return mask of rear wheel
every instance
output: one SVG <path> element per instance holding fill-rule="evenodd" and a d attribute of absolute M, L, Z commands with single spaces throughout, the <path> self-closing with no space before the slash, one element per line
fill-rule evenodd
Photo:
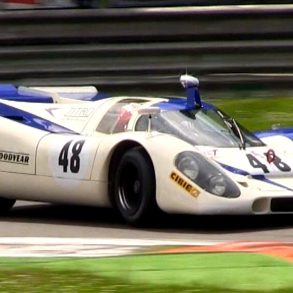
<path fill-rule="evenodd" d="M 13 206 L 15 204 L 16 200 L 12 199 L 2 198 L 0 196 L 0 215 L 2 215 L 8 212 Z"/>
<path fill-rule="evenodd" d="M 114 173 L 113 183 L 113 195 L 114 203 L 123 218 L 129 223 L 137 225 L 145 223 L 151 211 L 156 210 L 156 204 L 155 193 L 156 189 L 155 180 L 155 176 L 152 163 L 147 155 L 141 147 L 137 147 L 127 151 L 123 155 L 118 163 L 117 169 Z"/>

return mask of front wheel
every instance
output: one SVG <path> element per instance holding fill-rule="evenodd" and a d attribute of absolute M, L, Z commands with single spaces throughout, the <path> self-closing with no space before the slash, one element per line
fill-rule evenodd
<path fill-rule="evenodd" d="M 8 212 L 13 206 L 15 204 L 16 200 L 12 199 L 9 199 L 0 197 L 0 216 Z"/>
<path fill-rule="evenodd" d="M 138 225 L 146 222 L 151 212 L 157 209 L 155 195 L 156 189 L 154 169 L 150 159 L 141 147 L 137 147 L 132 149 L 131 149 L 124 153 L 119 162 L 113 178 L 114 185 L 113 192 L 114 202 L 122 217 L 130 224 Z"/>

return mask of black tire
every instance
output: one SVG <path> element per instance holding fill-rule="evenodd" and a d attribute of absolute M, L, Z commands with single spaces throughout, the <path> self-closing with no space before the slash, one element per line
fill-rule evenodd
<path fill-rule="evenodd" d="M 157 209 L 155 195 L 156 189 L 155 176 L 153 166 L 151 161 L 141 147 L 136 147 L 125 152 L 118 163 L 117 169 L 114 173 L 113 184 L 113 195 L 114 203 L 122 217 L 129 223 L 133 225 L 141 225 L 146 223 L 149 214 Z"/>
<path fill-rule="evenodd" d="M 7 213 L 13 206 L 15 204 L 16 200 L 12 199 L 2 198 L 0 196 L 0 216 Z"/>

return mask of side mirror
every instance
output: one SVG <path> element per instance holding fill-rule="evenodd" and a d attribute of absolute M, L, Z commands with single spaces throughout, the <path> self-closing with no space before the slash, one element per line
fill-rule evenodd
<path fill-rule="evenodd" d="M 199 80 L 196 78 L 192 76 L 186 74 L 180 76 L 180 82 L 185 89 L 186 89 L 187 101 L 187 108 L 192 109 L 196 108 L 197 107 L 202 107 L 201 98 L 200 96 L 198 86 L 199 88 Z"/>

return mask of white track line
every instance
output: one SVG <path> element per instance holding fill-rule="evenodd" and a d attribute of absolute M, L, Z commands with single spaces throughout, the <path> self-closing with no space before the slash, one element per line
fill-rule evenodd
<path fill-rule="evenodd" d="M 100 257 L 124 255 L 134 253 L 139 253 L 144 249 L 149 247 L 164 246 L 214 245 L 220 242 L 194 241 L 166 240 L 134 239 L 128 239 L 106 238 L 97 239 L 69 238 L 58 238 L 36 237 L 0 237 L 0 256 L 3 257 Z"/>
<path fill-rule="evenodd" d="M 211 245 L 224 242 L 222 241 L 215 241 L 181 240 L 163 240 L 143 239 L 121 238 L 86 238 L 88 239 L 80 238 L 72 238 L 38 237 L 0 237 L 0 244 L 72 244 L 95 245 L 108 245 L 143 246 L 147 246 L 178 245 Z"/>

